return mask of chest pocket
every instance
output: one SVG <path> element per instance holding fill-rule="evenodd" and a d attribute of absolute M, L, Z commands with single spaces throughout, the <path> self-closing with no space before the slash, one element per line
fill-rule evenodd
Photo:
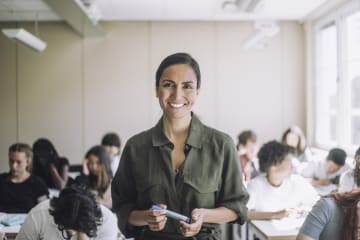
<path fill-rule="evenodd" d="M 204 176 L 198 177 L 200 176 L 194 177 L 184 175 L 184 184 L 183 189 L 184 193 L 184 201 L 189 205 L 198 208 L 214 208 L 216 205 L 216 199 L 217 193 L 219 189 L 219 179 L 214 176 L 208 176 L 204 177 Z"/>

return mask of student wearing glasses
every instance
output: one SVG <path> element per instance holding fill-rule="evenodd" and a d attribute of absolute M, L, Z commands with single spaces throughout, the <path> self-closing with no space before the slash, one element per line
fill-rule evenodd
<path fill-rule="evenodd" d="M 33 208 L 28 215 L 17 236 L 16 240 L 39 240 L 43 239 L 60 240 L 66 239 L 70 240 L 87 240 L 91 239 L 102 240 L 118 240 L 123 238 L 118 229 L 116 216 L 110 210 L 96 202 L 94 194 L 84 187 L 73 185 L 61 191 L 59 197 L 56 197 L 51 200 L 47 200 Z"/>

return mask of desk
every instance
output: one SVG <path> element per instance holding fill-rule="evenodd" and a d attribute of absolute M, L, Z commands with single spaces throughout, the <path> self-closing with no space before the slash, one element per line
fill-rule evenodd
<path fill-rule="evenodd" d="M 292 219 L 274 220 L 268 221 L 270 220 L 253 220 L 248 223 L 248 240 L 254 240 L 258 239 L 263 240 L 295 240 L 298 233 L 300 227 L 305 219 L 301 218 L 302 219 Z"/>
<path fill-rule="evenodd" d="M 21 226 L 20 225 L 16 225 L 16 226 L 3 227 L 2 230 L 5 234 L 5 235 L 9 240 L 11 239 L 15 239 L 19 231 Z"/>
<path fill-rule="evenodd" d="M 4 233 L 8 240 L 9 239 L 15 239 L 21 227 L 21 225 L 24 221 L 26 217 L 26 214 L 10 214 L 1 212 L 0 215 L 0 223 L 1 221 L 0 228 L 0 232 Z"/>

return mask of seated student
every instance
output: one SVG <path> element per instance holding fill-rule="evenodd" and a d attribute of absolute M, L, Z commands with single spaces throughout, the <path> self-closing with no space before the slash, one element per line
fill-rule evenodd
<path fill-rule="evenodd" d="M 299 175 L 292 174 L 292 160 L 293 148 L 277 141 L 270 141 L 262 146 L 258 154 L 260 169 L 264 173 L 249 181 L 247 188 L 250 198 L 247 206 L 249 210 L 248 217 L 250 220 L 257 219 L 280 219 L 285 217 L 292 213 L 305 211 L 311 207 L 319 198 L 317 193 L 308 181 Z"/>
<path fill-rule="evenodd" d="M 306 143 L 306 139 L 304 134 L 300 127 L 296 126 L 292 126 L 285 130 L 285 131 L 282 136 L 282 142 L 294 148 L 295 148 L 295 153 L 294 155 L 300 163 L 307 162 L 312 160 L 311 152 Z"/>
<path fill-rule="evenodd" d="M 118 240 L 121 235 L 117 227 L 117 221 L 116 217 L 110 210 L 103 206 L 97 204 L 94 196 L 90 191 L 83 187 L 73 185 L 62 190 L 59 196 L 41 203 L 30 211 L 16 238 L 18 240 L 40 240 L 44 239 L 59 240 L 65 239 L 84 240 L 94 239 L 101 240 Z"/>
<path fill-rule="evenodd" d="M 120 159 L 120 155 L 121 141 L 119 136 L 115 133 L 108 133 L 103 136 L 101 144 L 104 147 L 110 158 L 110 164 L 113 176 L 114 176 L 116 172 L 119 165 Z"/>
<path fill-rule="evenodd" d="M 45 184 L 41 179 L 31 174 L 32 162 L 32 158 L 33 154 L 30 146 L 23 143 L 15 143 L 9 147 L 9 162 L 10 172 L 6 173 L 0 174 L 0 212 L 15 213 L 26 213 L 38 203 L 44 200 L 46 200 L 49 193 Z"/>
<path fill-rule="evenodd" d="M 86 153 L 84 166 L 83 173 L 75 179 L 76 183 L 84 185 L 88 187 L 92 190 L 97 193 L 97 201 L 102 204 L 111 209 L 112 207 L 111 190 L 111 186 L 112 174 L 109 163 L 110 163 L 109 157 L 105 150 L 102 146 L 94 146 Z"/>
<path fill-rule="evenodd" d="M 340 193 L 333 193 L 322 198 L 315 204 L 302 226 L 296 239 L 299 240 L 354 240 L 359 239 L 360 215 L 360 190 L 357 189 L 350 192 Z"/>
<path fill-rule="evenodd" d="M 306 168 L 301 171 L 301 175 L 307 178 L 311 178 L 311 183 L 315 186 L 324 186 L 332 184 L 339 184 L 340 175 L 351 168 L 345 161 L 346 159 L 346 154 L 344 150 L 338 148 L 334 148 L 330 150 L 328 155 L 325 160 L 316 160 L 309 162 Z"/>
<path fill-rule="evenodd" d="M 356 152 L 354 157 L 355 167 L 354 169 L 351 169 L 343 173 L 340 178 L 339 187 L 338 191 L 341 192 L 351 191 L 352 189 L 359 188 L 360 186 L 360 147 L 359 147 Z"/>
<path fill-rule="evenodd" d="M 65 187 L 68 179 L 69 165 L 69 161 L 65 158 L 59 156 L 54 146 L 49 139 L 41 138 L 34 142 L 33 147 L 34 156 L 33 173 L 37 176 L 43 179 L 46 184 L 48 188 L 53 188 L 61 190 Z"/>
<path fill-rule="evenodd" d="M 247 130 L 242 132 L 238 135 L 238 141 L 237 148 L 239 155 L 241 168 L 244 176 L 245 183 L 248 183 L 251 179 L 255 177 L 259 174 L 256 167 L 253 161 L 257 161 L 256 156 L 257 148 L 256 144 L 257 138 L 256 134 L 252 131 L 251 130 Z"/>

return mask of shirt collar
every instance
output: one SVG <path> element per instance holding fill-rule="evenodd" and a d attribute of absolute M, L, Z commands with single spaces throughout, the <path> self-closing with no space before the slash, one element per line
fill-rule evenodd
<path fill-rule="evenodd" d="M 186 141 L 186 144 L 196 148 L 201 148 L 202 146 L 202 137 L 201 133 L 202 131 L 203 125 L 196 115 L 192 113 L 192 117 L 190 127 L 189 135 Z M 153 129 L 152 138 L 152 142 L 154 147 L 162 146 L 171 143 L 167 137 L 166 136 L 163 130 L 163 123 L 162 118 L 161 118 Z"/>

